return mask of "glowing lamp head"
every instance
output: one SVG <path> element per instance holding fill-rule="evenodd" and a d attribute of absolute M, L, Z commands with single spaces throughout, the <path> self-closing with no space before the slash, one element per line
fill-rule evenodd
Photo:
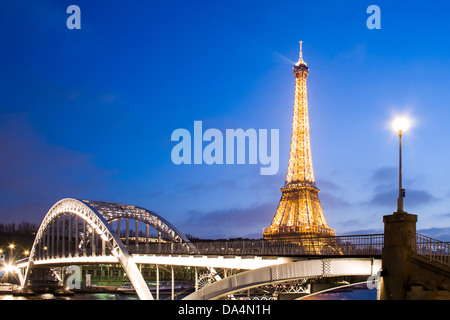
<path fill-rule="evenodd" d="M 12 265 L 8 264 L 6 264 L 5 266 L 4 264 L 3 271 L 6 273 L 14 273 L 12 272 L 16 271 L 16 267 Z"/>
<path fill-rule="evenodd" d="M 406 118 L 402 117 L 398 118 L 396 118 L 393 123 L 393 127 L 395 131 L 399 132 L 403 132 L 405 130 L 409 129 L 410 125 L 410 121 Z"/>

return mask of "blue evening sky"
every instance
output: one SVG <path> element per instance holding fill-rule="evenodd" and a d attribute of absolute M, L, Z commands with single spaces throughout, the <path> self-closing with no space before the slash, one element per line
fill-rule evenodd
<path fill-rule="evenodd" d="M 339 1 L 233 1 L 119 1 L 53 0 L 25 1 L 17 0 L 0 2 L 0 223 L 28 221 L 38 224 L 54 203 L 63 198 L 69 197 L 132 204 L 147 208 L 165 217 L 183 232 L 200 237 L 262 237 L 262 228 L 269 226 L 280 198 L 288 161 L 294 93 L 293 65 L 298 59 L 298 40 L 304 40 L 304 58 L 310 68 L 308 91 L 313 162 L 320 199 L 329 225 L 338 234 L 383 232 L 382 216 L 395 211 L 398 179 L 398 138 L 389 125 L 396 114 L 409 114 L 415 125 L 403 136 L 404 162 L 405 211 L 419 215 L 418 231 L 443 240 L 450 240 L 450 147 L 450 84 L 450 4 L 442 1 Z M 180 127 L 193 131 L 194 121 L 203 121 L 203 129 L 280 129 L 280 170 L 273 176 L 260 175 L 260 165 L 176 165 L 171 162 L 172 132 Z M 366 27 L 367 7 L 374 4 L 381 8 L 381 30 L 370 30 Z M 68 30 L 66 8 L 73 3 L 81 8 L 81 30 Z"/>

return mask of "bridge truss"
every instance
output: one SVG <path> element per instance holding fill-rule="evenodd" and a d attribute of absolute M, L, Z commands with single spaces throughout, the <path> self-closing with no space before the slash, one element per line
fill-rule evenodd
<path fill-rule="evenodd" d="M 126 222 L 125 243 L 129 242 L 129 219 L 134 219 L 136 223 L 135 238 L 135 246 L 139 246 L 138 222 L 142 221 L 146 227 L 146 242 L 150 243 L 149 230 L 150 226 L 166 237 L 167 241 L 180 244 L 190 249 L 195 250 L 190 241 L 167 221 L 158 215 L 148 210 L 135 206 L 120 204 L 86 200 L 81 200 L 68 198 L 58 201 L 48 212 L 41 223 L 32 247 L 22 282 L 26 285 L 33 264 L 44 260 L 48 261 L 62 259 L 67 259 L 67 263 L 84 260 L 88 257 L 95 263 L 97 255 L 100 261 L 109 256 L 112 261 L 119 261 L 126 272 L 140 299 L 154 299 L 137 266 L 120 236 L 120 220 L 124 218 Z M 113 229 L 112 225 L 113 221 L 118 221 L 118 233 Z"/>
<path fill-rule="evenodd" d="M 189 295 L 184 299 L 191 300 L 213 300 L 225 297 L 240 292 L 244 289 L 254 288 L 263 285 L 275 284 L 293 280 L 317 278 L 337 277 L 346 276 L 374 276 L 381 270 L 381 259 L 359 258 L 335 258 L 333 259 L 319 259 L 295 261 L 288 263 L 270 266 L 242 272 L 213 283 Z"/>

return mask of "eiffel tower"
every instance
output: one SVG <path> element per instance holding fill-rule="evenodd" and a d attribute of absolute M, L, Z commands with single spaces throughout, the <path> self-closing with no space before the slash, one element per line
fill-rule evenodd
<path fill-rule="evenodd" d="M 336 232 L 328 227 L 318 196 L 319 190 L 316 186 L 313 169 L 311 152 L 310 131 L 307 96 L 307 87 L 306 82 L 309 69 L 303 58 L 302 49 L 302 41 L 300 41 L 300 55 L 299 60 L 294 66 L 293 71 L 295 78 L 295 94 L 289 162 L 285 183 L 281 189 L 282 195 L 270 227 L 263 229 L 263 238 L 271 240 L 289 240 L 303 245 L 307 245 L 317 253 L 324 244 L 321 239 L 320 243 L 308 239 L 320 237 L 332 237 Z"/>

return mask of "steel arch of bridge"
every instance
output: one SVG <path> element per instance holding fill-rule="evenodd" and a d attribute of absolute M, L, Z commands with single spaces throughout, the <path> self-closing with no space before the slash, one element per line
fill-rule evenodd
<path fill-rule="evenodd" d="M 195 246 L 178 230 L 169 222 L 157 214 L 149 210 L 136 206 L 124 204 L 111 203 L 99 201 L 85 200 L 81 200 L 87 205 L 97 211 L 106 219 L 108 223 L 121 219 L 131 219 L 141 221 L 151 226 L 165 235 L 173 242 L 182 243 L 189 247 L 190 250 L 195 250 Z"/>
<path fill-rule="evenodd" d="M 128 205 L 95 201 L 67 198 L 59 201 L 53 205 L 44 218 L 37 233 L 31 250 L 22 285 L 26 286 L 30 271 L 34 261 L 40 248 L 41 242 L 48 231 L 53 222 L 61 216 L 67 213 L 75 215 L 85 221 L 90 227 L 105 243 L 113 256 L 117 258 L 126 272 L 140 299 L 147 300 L 153 300 L 153 297 L 134 260 L 121 240 L 119 236 L 115 233 L 110 224 L 113 220 L 132 218 L 149 224 L 156 229 L 164 234 L 172 241 L 187 244 L 190 248 L 194 248 L 187 238 L 183 235 L 169 223 L 161 217 L 150 211 L 139 207 Z"/>
<path fill-rule="evenodd" d="M 369 276 L 374 275 L 381 269 L 381 259 L 363 258 L 336 258 L 334 259 L 321 259 L 303 260 L 260 268 L 240 273 L 213 283 L 185 297 L 184 300 L 212 300 L 219 299 L 225 296 L 233 294 L 240 291 L 264 285 L 293 280 L 309 278 L 347 276 L 365 275 Z"/>

